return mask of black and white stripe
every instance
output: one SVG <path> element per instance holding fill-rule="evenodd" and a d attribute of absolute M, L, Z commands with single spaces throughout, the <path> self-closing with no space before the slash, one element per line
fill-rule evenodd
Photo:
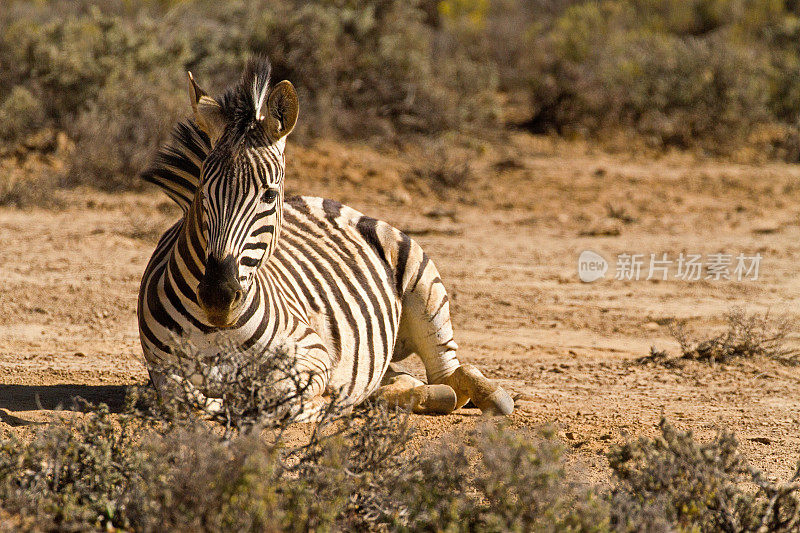
<path fill-rule="evenodd" d="M 283 345 L 294 349 L 300 366 L 317 374 L 314 393 L 322 395 L 329 388 L 340 390 L 352 405 L 366 399 L 380 384 L 389 363 L 415 352 L 423 358 L 430 382 L 439 382 L 458 368 L 447 296 L 434 264 L 412 239 L 385 223 L 366 216 L 335 201 L 305 197 L 283 199 L 285 137 L 272 141 L 258 125 L 268 90 L 268 63 L 251 63 L 241 83 L 216 100 L 229 121 L 222 136 L 214 142 L 191 120 L 177 126 L 171 144 L 163 149 L 144 178 L 162 188 L 184 210 L 184 217 L 163 235 L 145 271 L 140 290 L 138 316 L 144 355 L 151 365 L 171 356 L 174 336 L 187 339 L 200 349 L 214 349 L 220 328 L 212 325 L 198 295 L 198 286 L 204 277 L 209 258 L 235 257 L 238 278 L 244 294 L 240 312 L 231 326 L 224 328 L 225 336 L 243 349 L 261 352 Z"/>

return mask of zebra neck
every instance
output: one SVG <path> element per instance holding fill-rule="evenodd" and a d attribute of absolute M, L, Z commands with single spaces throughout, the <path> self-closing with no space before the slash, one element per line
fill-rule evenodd
<path fill-rule="evenodd" d="M 173 245 L 164 272 L 164 289 L 168 296 L 173 293 L 182 305 L 184 314 L 193 321 L 203 322 L 205 318 L 205 312 L 199 307 L 197 289 L 205 271 L 204 260 L 206 256 L 206 240 L 200 228 L 199 219 L 196 215 L 195 203 L 191 203 L 188 208 L 176 240 Z M 176 298 L 170 298 L 176 307 Z"/>

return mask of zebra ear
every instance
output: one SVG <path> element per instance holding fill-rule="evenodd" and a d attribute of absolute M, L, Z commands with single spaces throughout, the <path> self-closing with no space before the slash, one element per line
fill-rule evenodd
<path fill-rule="evenodd" d="M 296 92 L 292 84 L 289 81 L 285 80 L 278 83 L 271 91 L 267 103 L 267 114 L 263 117 L 262 122 L 271 140 L 276 142 L 290 133 L 293 129 L 297 121 L 299 109 L 299 104 Z"/>
<path fill-rule="evenodd" d="M 191 72 L 188 72 L 189 84 L 189 94 L 195 120 L 198 125 L 210 138 L 213 144 L 219 138 L 224 130 L 225 124 L 225 120 L 220 105 L 212 98 L 207 95 L 196 83 Z"/>

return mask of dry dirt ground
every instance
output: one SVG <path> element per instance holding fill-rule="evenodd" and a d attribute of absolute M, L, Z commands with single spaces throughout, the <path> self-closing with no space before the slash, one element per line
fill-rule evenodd
<path fill-rule="evenodd" d="M 436 262 L 449 291 L 462 361 L 474 362 L 518 396 L 513 426 L 554 425 L 590 478 L 601 479 L 608 474 L 604 453 L 612 445 L 640 435 L 654 435 L 661 414 L 705 440 L 721 428 L 736 432 L 750 460 L 775 477 L 787 477 L 800 457 L 800 368 L 761 358 L 714 366 L 692 361 L 675 368 L 636 363 L 653 345 L 677 355 L 678 346 L 667 330 L 671 319 L 685 319 L 702 335 L 720 330 L 725 312 L 734 306 L 800 319 L 796 303 L 800 294 L 800 167 L 780 164 L 734 164 L 678 154 L 654 157 L 608 154 L 587 146 L 519 133 L 490 144 L 460 141 L 474 175 L 466 184 L 437 196 L 435 183 L 414 175 L 413 167 L 431 155 L 329 142 L 287 148 L 289 192 L 332 197 L 390 222 L 417 238 Z M 126 385 L 147 382 L 135 320 L 138 281 L 158 235 L 178 214 L 158 192 L 107 194 L 79 190 L 61 194 L 65 206 L 55 210 L 0 208 L 0 433 L 25 430 L 24 421 L 48 421 L 56 406 L 76 394 L 119 407 Z M 762 255 L 758 280 L 679 280 L 673 263 L 668 281 L 646 281 L 650 253 L 676 260 L 679 253 Z M 473 409 L 442 417 L 414 417 L 419 429 L 416 446 L 438 438 L 459 438 L 480 420 Z M 598 252 L 611 262 L 605 278 L 591 283 L 579 281 L 577 258 L 583 249 Z M 617 254 L 645 254 L 642 280 L 614 280 Z"/>

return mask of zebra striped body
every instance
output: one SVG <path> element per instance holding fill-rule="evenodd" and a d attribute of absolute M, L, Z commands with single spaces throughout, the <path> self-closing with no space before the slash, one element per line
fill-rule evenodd
<path fill-rule="evenodd" d="M 217 99 L 209 98 L 191 79 L 190 92 L 196 120 L 178 125 L 171 144 L 164 148 L 143 178 L 161 187 L 184 210 L 184 217 L 163 235 L 145 271 L 140 290 L 138 312 L 141 341 L 154 383 L 161 389 L 167 379 L 156 370 L 161 361 L 174 357 L 175 338 L 187 341 L 203 355 L 219 351 L 221 334 L 241 351 L 255 356 L 282 348 L 290 351 L 298 371 L 314 376 L 307 394 L 318 400 L 334 390 L 344 404 L 357 405 L 380 387 L 388 394 L 416 389 L 420 412 L 448 412 L 473 398 L 479 406 L 509 413 L 514 401 L 503 390 L 491 385 L 476 369 L 458 363 L 447 297 L 437 269 L 417 243 L 398 230 L 334 201 L 304 196 L 283 201 L 285 139 L 297 119 L 296 93 L 287 81 L 270 88 L 268 61 L 251 61 L 238 85 Z M 427 371 L 429 386 L 409 377 L 383 384 L 390 361 L 402 359 L 412 353 L 419 354 Z"/>
<path fill-rule="evenodd" d="M 416 288 L 426 275 L 441 287 L 436 269 L 417 244 L 396 229 L 331 200 L 298 196 L 285 202 L 280 242 L 271 258 L 257 273 L 255 289 L 246 305 L 247 310 L 233 328 L 226 328 L 223 333 L 246 349 L 259 353 L 280 346 L 295 348 L 299 359 L 307 360 L 309 367 L 329 379 L 327 385 L 342 392 L 351 403 L 361 402 L 378 387 L 397 347 L 396 360 L 414 352 L 408 339 L 398 341 L 404 294 Z M 190 208 L 186 218 L 167 231 L 158 246 L 144 274 L 139 306 L 140 332 L 145 355 L 151 364 L 169 356 L 174 333 L 189 340 L 195 347 L 216 349 L 220 329 L 204 324 L 203 313 L 191 288 L 197 285 L 202 276 L 204 251 Z M 430 301 L 446 319 L 437 334 L 443 353 L 451 352 L 436 370 L 442 375 L 453 371 L 457 364 L 445 293 L 442 287 L 442 298 Z M 382 240 L 393 241 L 397 246 L 383 247 Z M 441 375 L 430 375 L 429 380 L 436 380 Z"/>

